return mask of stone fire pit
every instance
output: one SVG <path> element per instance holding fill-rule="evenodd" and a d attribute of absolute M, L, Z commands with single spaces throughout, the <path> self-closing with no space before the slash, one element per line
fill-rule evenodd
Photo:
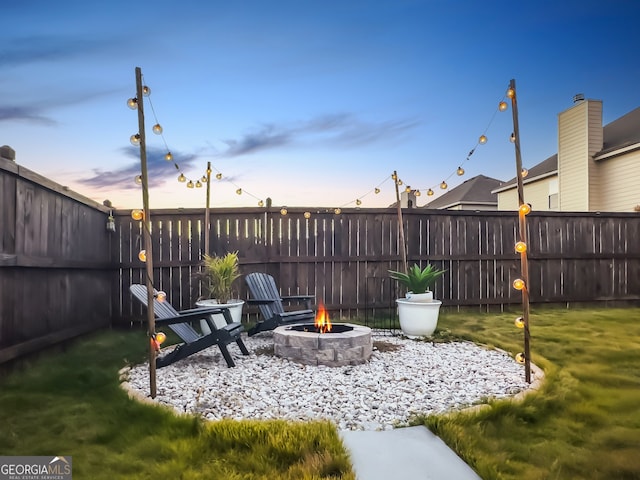
<path fill-rule="evenodd" d="M 275 329 L 273 334 L 275 355 L 284 358 L 307 365 L 324 365 L 334 367 L 366 363 L 371 356 L 373 344 L 370 327 L 348 324 L 333 324 L 331 332 L 323 333 L 317 333 L 314 324 L 297 324 L 295 325 L 281 326 Z"/>

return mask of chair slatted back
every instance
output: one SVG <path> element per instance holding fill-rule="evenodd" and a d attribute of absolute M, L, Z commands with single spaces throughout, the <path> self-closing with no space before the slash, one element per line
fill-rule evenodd
<path fill-rule="evenodd" d="M 186 322 L 168 325 L 184 342 L 191 343 L 200 338 L 202 336 Z M 179 313 L 168 301 L 160 302 L 155 296 L 157 292 L 154 288 L 154 302 L 153 305 L 155 317 L 161 319 L 179 317 Z M 147 289 L 145 285 L 137 284 L 132 284 L 130 288 L 131 293 L 143 304 L 148 307 Z"/>
<path fill-rule="evenodd" d="M 272 300 L 274 303 L 258 305 L 259 309 L 264 319 L 270 319 L 276 314 L 284 313 L 284 309 L 279 292 L 274 279 L 271 275 L 259 272 L 254 272 L 247 275 L 245 278 L 246 283 L 253 298 L 257 300 Z"/>

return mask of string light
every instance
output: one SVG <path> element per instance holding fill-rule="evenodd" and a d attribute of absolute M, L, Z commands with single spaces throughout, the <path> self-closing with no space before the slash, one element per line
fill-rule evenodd
<path fill-rule="evenodd" d="M 522 290 L 525 288 L 525 284 L 524 280 L 518 278 L 513 281 L 513 288 L 517 290 Z"/>
<path fill-rule="evenodd" d="M 515 319 L 514 323 L 517 328 L 524 328 L 525 324 L 524 319 L 522 316 L 520 316 Z"/>
<path fill-rule="evenodd" d="M 523 253 L 527 251 L 527 246 L 525 242 L 520 241 L 516 243 L 514 248 L 515 248 L 516 253 Z"/>
<path fill-rule="evenodd" d="M 162 126 L 160 124 L 156 123 L 152 128 L 153 133 L 157 134 L 158 135 L 162 134 L 163 132 Z"/>
<path fill-rule="evenodd" d="M 427 195 L 429 196 L 433 196 L 434 194 L 434 192 L 430 187 L 427 191 Z"/>
<path fill-rule="evenodd" d="M 184 174 L 181 173 L 178 177 L 178 181 L 182 183 L 186 182 L 186 178 Z"/>
<path fill-rule="evenodd" d="M 147 257 L 146 256 L 146 250 L 142 250 L 138 253 L 138 257 L 141 262 L 146 262 Z"/>
<path fill-rule="evenodd" d="M 132 219 L 138 221 L 142 220 L 144 218 L 144 214 L 143 210 L 138 209 L 134 209 L 133 211 L 132 209 L 131 215 Z"/>
<path fill-rule="evenodd" d="M 505 101 L 501 101 L 500 103 L 499 101 L 499 111 L 503 112 L 507 110 L 508 108 L 508 106 L 506 102 Z"/>
<path fill-rule="evenodd" d="M 515 357 L 516 362 L 520 364 L 524 364 L 526 360 L 525 354 L 523 352 L 519 352 Z"/>
<path fill-rule="evenodd" d="M 202 186 L 202 184 L 200 180 L 198 180 L 197 182 L 196 180 L 195 187 L 197 188 L 201 188 Z"/>
<path fill-rule="evenodd" d="M 523 178 L 527 177 L 527 176 L 529 172 L 526 168 L 523 168 L 521 172 Z"/>
<path fill-rule="evenodd" d="M 443 189 L 443 190 L 448 188 L 448 186 L 446 182 L 446 181 L 443 180 L 441 184 L 440 183 L 440 188 Z"/>
<path fill-rule="evenodd" d="M 143 184 L 142 183 L 142 175 L 137 175 L 135 178 L 135 183 L 139 185 Z"/>
<path fill-rule="evenodd" d="M 186 185 L 188 189 L 189 188 L 194 188 L 194 184 L 192 180 L 189 180 Z"/>
<path fill-rule="evenodd" d="M 519 208 L 519 214 L 524 215 L 528 215 L 531 211 L 531 205 L 529 204 L 521 204 Z"/>
<path fill-rule="evenodd" d="M 309 219 L 311 217 L 311 213 L 309 211 L 305 211 L 303 215 L 305 219 Z"/>
<path fill-rule="evenodd" d="M 135 110 L 136 110 L 138 106 L 137 99 L 135 98 L 129 98 L 127 101 L 127 105 L 130 109 Z"/>
<path fill-rule="evenodd" d="M 487 138 L 484 134 L 479 137 L 479 141 L 477 141 L 481 144 L 486 144 L 487 142 Z"/>
<path fill-rule="evenodd" d="M 167 152 L 164 157 L 166 161 L 171 161 L 173 160 L 173 156 L 171 152 Z"/>
<path fill-rule="evenodd" d="M 465 171 L 460 165 L 459 167 L 458 167 L 456 172 L 458 176 L 460 176 L 464 175 Z"/>
<path fill-rule="evenodd" d="M 515 143 L 516 137 L 515 138 L 515 133 L 512 132 L 510 136 L 509 140 L 511 143 Z"/>
<path fill-rule="evenodd" d="M 286 216 L 288 213 L 288 211 L 286 207 L 282 207 L 280 211 L 281 215 Z"/>
<path fill-rule="evenodd" d="M 131 135 L 130 139 L 130 143 L 134 146 L 139 146 L 140 144 L 140 135 L 136 133 L 137 134 Z"/>

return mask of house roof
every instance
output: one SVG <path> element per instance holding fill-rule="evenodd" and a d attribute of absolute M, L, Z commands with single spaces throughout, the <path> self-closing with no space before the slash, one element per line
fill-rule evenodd
<path fill-rule="evenodd" d="M 632 111 L 604 126 L 603 131 L 603 149 L 595 157 L 635 144 L 640 143 L 640 106 Z"/>
<path fill-rule="evenodd" d="M 557 172 L 558 164 L 558 155 L 555 154 L 529 169 L 526 178 L 523 179 L 523 183 L 529 183 L 545 177 Z M 511 189 L 517 182 L 517 178 L 514 177 L 508 181 L 503 183 L 493 190 L 492 193 L 497 193 L 501 191 Z"/>
<path fill-rule="evenodd" d="M 594 156 L 597 157 L 636 144 L 640 143 L 640 107 L 613 121 L 603 127 L 603 149 Z M 558 156 L 555 154 L 542 162 L 529 169 L 527 177 L 524 179 L 524 183 L 528 183 L 557 172 L 558 164 Z M 512 188 L 518 180 L 514 177 L 501 185 L 493 191 L 495 193 Z"/>
<path fill-rule="evenodd" d="M 492 204 L 497 205 L 497 195 L 492 193 L 492 190 L 501 185 L 502 181 L 482 175 L 479 175 L 466 181 L 460 185 L 450 190 L 436 199 L 422 207 L 429 209 L 441 209 L 463 204 Z"/>

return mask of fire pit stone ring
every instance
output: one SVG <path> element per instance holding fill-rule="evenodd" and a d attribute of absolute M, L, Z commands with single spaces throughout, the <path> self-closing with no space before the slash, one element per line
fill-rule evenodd
<path fill-rule="evenodd" d="M 370 327 L 350 324 L 334 324 L 331 332 L 323 333 L 317 333 L 314 324 L 296 324 L 277 327 L 273 332 L 274 346 L 274 352 L 276 356 L 307 365 L 322 365 L 334 367 L 366 363 L 371 356 L 373 345 Z"/>

